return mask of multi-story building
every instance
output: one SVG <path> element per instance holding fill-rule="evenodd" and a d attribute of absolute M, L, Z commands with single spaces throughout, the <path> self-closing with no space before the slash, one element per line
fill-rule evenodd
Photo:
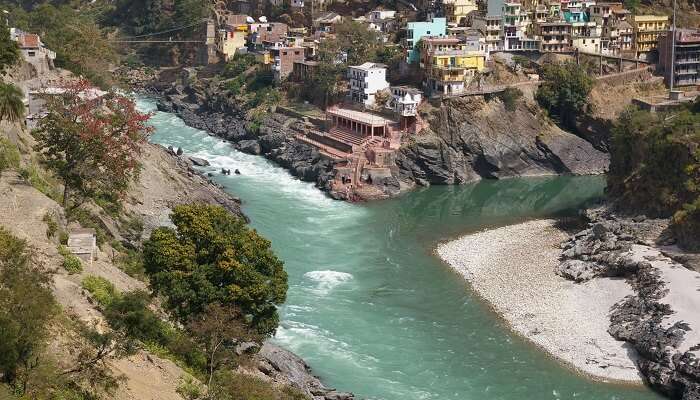
<path fill-rule="evenodd" d="M 700 29 L 677 29 L 675 32 L 675 48 L 672 52 L 673 40 L 673 31 L 662 34 L 659 39 L 659 62 L 664 74 L 664 78 L 667 86 L 673 81 L 674 87 L 694 85 L 700 84 Z"/>
<path fill-rule="evenodd" d="M 354 102 L 362 103 L 366 106 L 373 106 L 375 103 L 375 97 L 378 92 L 388 88 L 389 84 L 386 80 L 386 65 L 367 62 L 358 66 L 350 66 L 347 73 L 350 83 L 350 89 L 348 95 Z"/>
<path fill-rule="evenodd" d="M 246 44 L 248 33 L 248 24 L 227 25 L 218 31 L 217 39 L 216 41 L 217 51 L 225 62 L 233 58 L 237 52 L 246 49 Z"/>
<path fill-rule="evenodd" d="M 538 24 L 538 34 L 541 39 L 541 46 L 540 50 L 543 52 L 564 52 L 572 50 L 572 24 L 565 21 L 555 21 Z"/>
<path fill-rule="evenodd" d="M 669 16 L 643 15 L 636 15 L 632 17 L 632 25 L 634 32 L 634 40 L 637 57 L 643 59 L 648 58 L 650 53 L 657 49 L 659 35 L 669 29 Z"/>
<path fill-rule="evenodd" d="M 482 71 L 485 67 L 486 54 L 480 51 L 469 50 L 464 42 L 455 37 L 424 37 L 421 42 L 421 56 L 420 65 L 424 72 L 424 85 L 429 92 L 441 94 L 458 94 L 464 91 L 465 82 L 473 76 L 476 71 Z"/>
<path fill-rule="evenodd" d="M 500 15 L 492 16 L 487 15 L 485 16 L 478 16 L 473 19 L 472 27 L 481 30 L 484 34 L 485 50 L 488 52 L 503 50 L 502 25 L 502 18 Z"/>
<path fill-rule="evenodd" d="M 415 22 L 409 22 L 407 25 L 407 30 L 405 42 L 405 47 L 407 50 L 407 62 L 411 64 L 419 62 L 420 54 L 416 46 L 421 39 L 426 36 L 441 37 L 446 35 L 446 18 L 433 18 L 429 21 Z"/>
<path fill-rule="evenodd" d="M 610 19 L 607 24 L 603 27 L 603 35 L 601 45 L 603 53 L 611 55 L 627 55 L 634 52 L 633 39 L 634 34 L 632 26 L 626 20 L 616 20 Z"/>
<path fill-rule="evenodd" d="M 460 24 L 471 12 L 479 10 L 475 0 L 443 0 L 442 5 L 443 5 L 444 13 L 449 23 Z"/>
<path fill-rule="evenodd" d="M 298 47 L 278 47 L 276 46 L 269 49 L 271 59 L 273 63 L 272 66 L 273 76 L 275 81 L 279 82 L 287 78 L 293 72 L 293 66 L 295 62 L 304 60 L 304 48 Z"/>
<path fill-rule="evenodd" d="M 502 10 L 503 24 L 504 50 L 509 51 L 537 51 L 540 47 L 540 42 L 539 38 L 530 35 L 533 14 L 529 12 L 520 0 L 507 0 L 504 4 Z"/>

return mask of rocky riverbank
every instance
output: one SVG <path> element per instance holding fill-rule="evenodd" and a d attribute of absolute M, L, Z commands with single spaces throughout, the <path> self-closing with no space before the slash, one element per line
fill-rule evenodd
<path fill-rule="evenodd" d="M 498 97 L 488 98 L 481 96 L 447 99 L 437 107 L 429 106 L 423 118 L 430 122 L 430 127 L 417 135 L 406 138 L 396 156 L 396 166 L 391 168 L 391 173 L 372 185 L 376 190 L 366 191 L 368 199 L 394 197 L 418 185 L 427 186 L 433 184 L 460 184 L 482 179 L 497 179 L 510 177 L 570 174 L 579 175 L 600 174 L 607 170 L 609 159 L 607 153 L 597 149 L 585 139 L 560 129 L 545 117 L 529 93 L 516 103 L 515 109 L 509 111 Z M 302 180 L 314 182 L 322 190 L 330 192 L 334 162 L 321 154 L 317 149 L 296 139 L 297 135 L 324 129 L 307 120 L 279 113 L 273 109 L 261 120 L 254 121 L 226 91 L 206 78 L 199 79 L 197 70 L 187 69 L 178 77 L 171 74 L 151 85 L 148 91 L 158 97 L 160 110 L 177 114 L 190 126 L 204 130 L 229 141 L 239 150 L 251 154 L 262 155 L 274 161 Z M 342 193 L 330 193 L 342 199 Z"/>
<path fill-rule="evenodd" d="M 498 314 L 504 318 L 514 331 L 574 369 L 597 379 L 628 382 L 642 384 L 642 379 L 635 366 L 636 354 L 625 343 L 616 340 L 606 332 L 610 324 L 608 314 L 612 306 L 634 292 L 628 283 L 620 280 L 602 279 L 584 284 L 576 284 L 555 274 L 561 252 L 559 244 L 568 237 L 552 220 L 538 220 L 468 235 L 457 240 L 442 244 L 436 249 L 439 256 L 468 281 L 473 289 L 491 305 Z"/>
<path fill-rule="evenodd" d="M 625 298 L 612 309 L 608 332 L 613 336 L 630 344 L 640 356 L 637 365 L 649 384 L 654 388 L 674 399 L 693 400 L 700 399 L 700 293 L 700 276 L 695 265 L 684 266 L 666 255 L 669 249 L 677 259 L 678 250 L 666 247 L 674 241 L 667 233 L 668 221 L 648 219 L 642 217 L 624 218 L 606 209 L 597 209 L 586 213 L 591 222 L 588 228 L 574 235 L 564 244 L 561 263 L 557 269 L 557 273 L 567 278 L 586 284 L 610 277 L 625 278 L 634 290 L 634 294 Z"/>
<path fill-rule="evenodd" d="M 696 260 L 671 245 L 674 241 L 667 233 L 668 221 L 662 219 L 630 218 L 617 215 L 606 208 L 586 211 L 587 228 L 572 235 L 567 234 L 556 221 L 534 221 L 470 235 L 439 246 L 438 254 L 471 284 L 517 332 L 576 369 L 597 378 L 645 383 L 673 399 L 700 400 L 700 275 L 697 265 L 682 265 L 673 259 Z"/>

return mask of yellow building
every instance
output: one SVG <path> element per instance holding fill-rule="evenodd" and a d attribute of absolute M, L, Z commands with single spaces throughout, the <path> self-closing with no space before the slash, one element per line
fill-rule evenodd
<path fill-rule="evenodd" d="M 669 29 L 669 16 L 641 15 L 635 15 L 632 19 L 632 24 L 634 32 L 634 39 L 637 57 L 645 57 L 648 53 L 657 48 L 659 35 Z"/>
<path fill-rule="evenodd" d="M 227 25 L 225 29 L 220 29 L 217 38 L 217 50 L 223 57 L 225 62 L 231 59 L 235 56 L 238 49 L 246 47 L 246 42 L 248 34 L 248 24 L 239 24 L 237 25 Z"/>
<path fill-rule="evenodd" d="M 466 18 L 469 13 L 473 11 L 477 11 L 478 7 L 475 0 L 444 0 L 443 3 L 446 19 L 447 17 L 448 22 L 453 23 L 460 24 L 464 18 Z"/>
<path fill-rule="evenodd" d="M 424 37 L 421 41 L 421 61 L 420 65 L 424 72 L 424 83 L 429 92 L 444 94 L 458 94 L 464 91 L 465 82 L 472 77 L 476 71 L 481 71 L 485 68 L 486 54 L 477 49 L 470 49 L 466 43 L 455 37 Z"/>

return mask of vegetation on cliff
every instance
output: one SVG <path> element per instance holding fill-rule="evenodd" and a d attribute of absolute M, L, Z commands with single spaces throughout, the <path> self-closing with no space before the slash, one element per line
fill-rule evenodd
<path fill-rule="evenodd" d="M 171 219 L 176 229 L 165 227 L 155 230 L 144 246 L 144 260 L 153 290 L 167 298 L 165 305 L 180 321 L 185 322 L 206 310 L 208 305 L 217 303 L 222 305 L 240 307 L 245 321 L 262 334 L 272 334 L 278 325 L 277 305 L 285 301 L 287 288 L 287 276 L 280 261 L 271 250 L 269 242 L 247 227 L 244 221 L 230 214 L 220 207 L 199 204 L 175 206 Z"/>
<path fill-rule="evenodd" d="M 47 47 L 56 52 L 56 66 L 66 69 L 90 79 L 93 83 L 106 88 L 112 80 L 109 68 L 118 62 L 118 56 L 108 39 L 106 31 L 99 26 L 96 19 L 99 14 L 99 9 L 96 4 L 78 4 L 79 8 L 74 8 L 68 5 L 54 5 L 49 2 L 33 1 L 24 8 L 12 5 L 7 6 L 10 12 L 8 19 L 11 25 L 26 31 L 39 34 Z"/>
<path fill-rule="evenodd" d="M 64 84 L 64 94 L 60 96 L 48 96 L 46 106 L 47 116 L 41 119 L 34 135 L 37 141 L 36 149 L 43 157 L 45 163 L 64 183 L 63 206 L 77 207 L 90 198 L 118 198 L 127 188 L 129 183 L 137 176 L 139 168 L 138 158 L 142 144 L 151 128 L 146 125 L 149 115 L 138 112 L 133 101 L 113 92 L 101 98 L 96 96 L 89 82 L 83 80 Z"/>
<path fill-rule="evenodd" d="M 684 246 L 694 249 L 700 249 L 700 103 L 696 102 L 694 105 L 676 112 L 664 113 L 654 113 L 633 109 L 624 112 L 612 130 L 611 163 L 608 178 L 608 193 L 620 206 L 632 211 L 645 213 L 650 216 L 659 217 L 672 217 L 672 228 Z"/>
<path fill-rule="evenodd" d="M 560 64 L 549 64 L 544 66 L 542 73 L 543 82 L 539 87 L 536 93 L 536 99 L 543 108 L 552 116 L 558 119 L 564 128 L 575 129 L 576 119 L 590 111 L 589 95 L 593 87 L 593 80 L 587 73 L 584 67 L 572 62 L 567 62 Z"/>

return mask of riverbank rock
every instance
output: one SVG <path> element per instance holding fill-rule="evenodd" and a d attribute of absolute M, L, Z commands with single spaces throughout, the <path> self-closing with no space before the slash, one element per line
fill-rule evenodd
<path fill-rule="evenodd" d="M 209 166 L 210 164 L 206 159 L 195 157 L 189 156 L 188 158 L 193 164 L 197 166 L 204 167 Z"/>
<path fill-rule="evenodd" d="M 651 386 L 674 399 L 700 400 L 700 368 L 698 360 L 700 353 L 700 291 L 696 288 L 700 280 L 700 273 L 688 268 L 665 256 L 654 244 L 663 242 L 668 221 L 648 218 L 641 216 L 627 217 L 618 215 L 603 207 L 586 212 L 590 222 L 588 228 L 573 235 L 564 243 L 560 263 L 556 270 L 559 275 L 577 282 L 587 281 L 599 276 L 625 277 L 635 290 L 635 295 L 628 296 L 611 310 L 609 333 L 617 339 L 627 341 L 639 354 L 638 367 Z"/>
<path fill-rule="evenodd" d="M 350 400 L 354 399 L 354 394 L 345 392 L 339 392 L 322 384 L 318 378 L 312 375 L 310 367 L 298 356 L 284 349 L 269 343 L 265 343 L 255 357 L 258 364 L 258 369 L 267 376 L 278 382 L 283 382 L 292 386 L 298 389 L 311 398 L 315 400 Z"/>
<path fill-rule="evenodd" d="M 431 114 L 430 129 L 402 148 L 398 161 L 401 177 L 422 184 L 457 184 L 484 178 L 503 178 L 519 176 L 566 174 L 584 175 L 605 173 L 609 164 L 609 156 L 575 134 L 564 131 L 549 121 L 531 100 L 522 99 L 513 111 L 507 111 L 499 100 L 476 96 L 461 98 L 447 99 Z"/>

